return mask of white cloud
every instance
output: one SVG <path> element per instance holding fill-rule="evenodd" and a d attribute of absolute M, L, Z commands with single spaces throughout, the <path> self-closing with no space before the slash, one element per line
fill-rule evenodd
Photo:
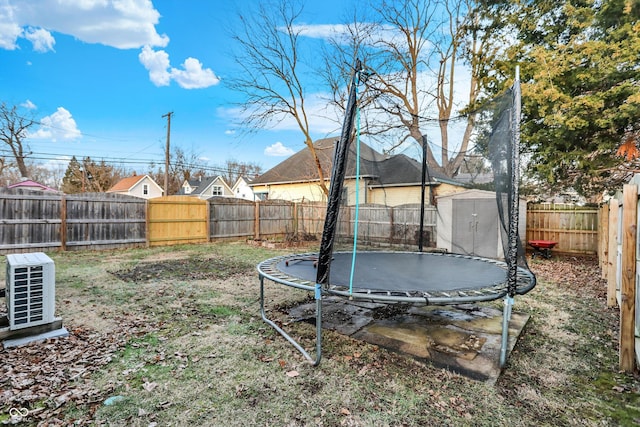
<path fill-rule="evenodd" d="M 348 33 L 348 26 L 343 24 L 319 24 L 315 25 L 293 25 L 293 31 L 298 32 L 303 36 L 312 37 L 310 38 L 329 39 L 341 35 Z"/>
<path fill-rule="evenodd" d="M 71 156 L 61 155 L 63 156 L 57 156 L 42 163 L 42 166 L 47 169 L 53 171 L 58 170 L 62 170 L 62 171 L 66 170 L 71 159 Z"/>
<path fill-rule="evenodd" d="M 204 88 L 218 84 L 220 80 L 211 69 L 203 69 L 201 62 L 194 58 L 187 58 L 182 65 L 183 69 L 178 69 L 170 67 L 169 55 L 163 50 L 155 51 L 149 46 L 144 46 L 139 56 L 139 60 L 149 72 L 150 80 L 157 86 L 168 86 L 173 78 L 181 88 L 190 89 Z"/>
<path fill-rule="evenodd" d="M 33 42 L 34 50 L 40 51 L 43 47 L 52 47 L 54 42 L 51 32 L 66 34 L 88 43 L 97 43 L 122 49 L 137 48 L 147 45 L 165 47 L 169 41 L 169 37 L 157 33 L 155 26 L 159 21 L 160 15 L 150 0 L 5 0 L 0 7 L 0 48 L 15 49 L 19 38 L 24 37 Z M 37 33 L 43 30 L 51 38 L 43 44 L 44 33 Z M 34 28 L 36 38 L 33 41 L 34 31 L 22 31 L 27 27 Z"/>
<path fill-rule="evenodd" d="M 49 51 L 54 51 L 53 47 L 55 43 L 55 40 L 49 31 L 40 28 L 40 29 L 29 28 L 24 32 L 24 37 L 32 43 L 34 51 L 43 53 Z"/>
<path fill-rule="evenodd" d="M 358 22 L 357 26 L 341 24 L 318 24 L 310 25 L 306 24 L 293 26 L 293 29 L 301 35 L 312 38 L 336 41 L 340 43 L 347 44 L 351 41 L 354 31 L 359 33 L 359 36 L 363 38 L 366 43 L 371 45 L 382 42 L 398 45 L 402 45 L 403 35 L 398 30 L 391 26 L 375 24 L 367 22 Z"/>
<path fill-rule="evenodd" d="M 164 50 L 155 51 L 149 46 L 144 46 L 139 56 L 139 60 L 148 71 L 151 82 L 158 86 L 168 86 L 170 83 L 171 76 L 169 71 L 170 63 L 168 54 Z"/>
<path fill-rule="evenodd" d="M 286 147 L 280 142 L 276 142 L 270 146 L 266 147 L 264 151 L 264 155 L 269 156 L 278 157 L 282 157 L 289 156 L 295 153 L 291 148 Z"/>
<path fill-rule="evenodd" d="M 21 27 L 16 21 L 13 8 L 9 3 L 5 2 L 4 4 L 0 4 L 0 48 L 8 50 L 13 50 L 17 48 L 16 40 L 24 33 Z"/>
<path fill-rule="evenodd" d="M 328 101 L 329 95 L 325 93 L 318 92 L 307 94 L 305 98 L 305 110 L 309 121 L 310 133 L 317 135 L 322 135 L 339 134 L 344 118 L 344 113 Z M 278 117 L 272 117 L 271 121 L 263 127 L 266 131 L 300 131 L 299 125 L 295 119 L 289 115 L 283 113 Z M 217 114 L 221 117 L 227 120 L 232 124 L 238 126 L 251 112 L 239 107 L 221 107 L 217 109 Z"/>
<path fill-rule="evenodd" d="M 186 59 L 180 68 L 171 68 L 168 54 L 162 50 L 154 51 L 153 47 L 167 47 L 170 38 L 164 34 L 160 35 L 156 30 L 160 17 L 151 0 L 0 0 L 0 49 L 13 50 L 18 48 L 18 39 L 23 38 L 31 42 L 34 51 L 41 52 L 53 51 L 56 42 L 52 33 L 58 33 L 70 35 L 83 42 L 101 44 L 121 49 L 143 48 L 138 58 L 149 72 L 150 80 L 157 86 L 168 86 L 173 78 L 182 88 L 191 89 L 204 88 L 218 84 L 219 79 L 211 69 L 205 68 L 199 60 L 191 57 Z"/>
<path fill-rule="evenodd" d="M 38 109 L 37 108 L 37 107 L 32 101 L 28 100 L 27 100 L 21 104 L 20 105 L 25 108 L 32 110 Z"/>
<path fill-rule="evenodd" d="M 225 130 L 225 135 L 235 135 L 236 131 L 232 129 Z"/>
<path fill-rule="evenodd" d="M 182 88 L 191 89 L 204 88 L 218 84 L 220 80 L 211 69 L 203 69 L 201 63 L 197 59 L 188 57 L 182 65 L 183 70 L 172 68 L 171 72 L 171 76 Z"/>
<path fill-rule="evenodd" d="M 50 115 L 40 119 L 41 127 L 33 133 L 29 133 L 29 138 L 38 139 L 47 139 L 56 142 L 60 140 L 74 140 L 81 137 L 81 133 L 77 126 L 77 125 L 70 112 L 62 107 L 58 107 L 57 111 Z"/>

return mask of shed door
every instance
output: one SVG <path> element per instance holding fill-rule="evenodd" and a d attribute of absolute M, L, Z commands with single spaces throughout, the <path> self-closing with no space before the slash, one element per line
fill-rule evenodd
<path fill-rule="evenodd" d="M 453 214 L 452 251 L 454 252 L 474 255 L 483 257 L 496 258 L 498 250 L 498 216 L 496 203 L 495 199 L 461 199 L 457 200 L 453 200 Z"/>

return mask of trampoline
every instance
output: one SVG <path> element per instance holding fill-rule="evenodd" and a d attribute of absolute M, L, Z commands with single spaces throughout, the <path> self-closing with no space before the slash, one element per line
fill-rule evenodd
<path fill-rule="evenodd" d="M 325 290 L 327 294 L 369 301 L 443 305 L 496 300 L 508 295 L 507 266 L 506 262 L 472 256 L 447 253 L 425 252 L 375 251 L 377 252 L 358 252 L 352 283 L 349 281 L 353 256 L 352 252 L 335 252 L 331 261 L 330 284 Z M 317 272 L 317 254 L 309 253 L 280 256 L 266 260 L 258 265 L 258 270 L 261 281 L 265 278 L 280 284 L 314 292 Z M 528 269 L 518 268 L 516 294 L 525 294 L 535 286 L 535 277 Z"/>
<path fill-rule="evenodd" d="M 283 336 L 314 365 L 319 365 L 322 355 L 322 301 L 324 296 L 337 296 L 355 300 L 388 303 L 403 303 L 427 305 L 447 305 L 490 301 L 504 298 L 500 367 L 505 366 L 509 325 L 514 296 L 525 294 L 535 287 L 536 277 L 528 268 L 518 231 L 518 152 L 520 105 L 518 76 L 509 94 L 498 99 L 499 103 L 490 105 L 485 142 L 493 171 L 504 261 L 464 254 L 457 254 L 438 251 L 422 252 L 423 220 L 424 212 L 421 211 L 418 252 L 387 251 L 363 251 L 358 249 L 358 205 L 353 223 L 353 250 L 349 252 L 334 252 L 333 248 L 339 225 L 340 204 L 345 202 L 343 191 L 351 139 L 359 134 L 353 123 L 356 116 L 356 97 L 357 77 L 362 65 L 357 61 L 351 85 L 341 137 L 336 144 L 324 226 L 319 252 L 278 256 L 261 262 L 257 267 L 260 284 L 260 309 L 263 320 Z M 315 299 L 316 349 L 314 358 L 276 322 L 268 318 L 265 306 L 265 280 L 314 293 Z M 428 172 L 423 158 L 422 209 L 424 211 L 424 177 Z M 359 180 L 359 162 L 355 163 L 355 172 L 348 172 Z"/>

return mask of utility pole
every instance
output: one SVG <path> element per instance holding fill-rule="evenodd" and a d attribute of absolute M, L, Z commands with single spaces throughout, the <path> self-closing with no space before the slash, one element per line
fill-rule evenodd
<path fill-rule="evenodd" d="M 165 196 L 168 196 L 169 174 L 169 164 L 170 142 L 170 135 L 171 117 L 174 112 L 169 112 L 161 117 L 167 117 L 167 135 L 166 140 L 165 163 L 165 169 L 164 188 Z"/>

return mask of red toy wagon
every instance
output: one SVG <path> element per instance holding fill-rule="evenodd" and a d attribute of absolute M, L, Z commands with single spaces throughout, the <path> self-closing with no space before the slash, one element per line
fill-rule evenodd
<path fill-rule="evenodd" d="M 527 242 L 533 249 L 532 259 L 536 257 L 536 255 L 540 255 L 546 259 L 550 259 L 552 255 L 551 251 L 558 243 L 554 241 L 544 240 L 531 240 Z"/>

